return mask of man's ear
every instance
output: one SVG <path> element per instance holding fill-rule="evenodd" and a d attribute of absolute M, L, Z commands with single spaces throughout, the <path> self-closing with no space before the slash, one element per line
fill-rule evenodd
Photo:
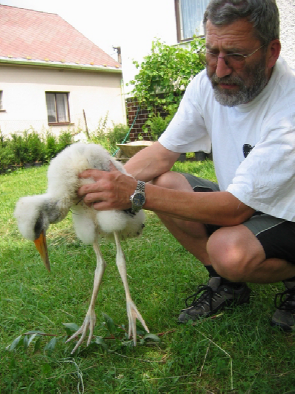
<path fill-rule="evenodd" d="M 280 54 L 281 48 L 281 44 L 279 40 L 278 39 L 274 39 L 276 40 L 271 41 L 268 48 L 267 57 L 267 67 L 271 70 L 274 66 Z"/>

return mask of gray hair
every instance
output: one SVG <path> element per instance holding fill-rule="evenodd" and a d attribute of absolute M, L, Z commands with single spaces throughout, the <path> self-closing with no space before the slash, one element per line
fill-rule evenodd
<path fill-rule="evenodd" d="M 228 25 L 240 19 L 246 19 L 253 24 L 253 33 L 256 38 L 259 39 L 262 45 L 266 45 L 275 39 L 279 39 L 280 30 L 279 23 L 279 12 L 275 0 L 211 0 L 205 12 L 203 21 L 205 32 L 206 30 L 206 23 L 209 19 L 213 25 L 220 26 Z"/>

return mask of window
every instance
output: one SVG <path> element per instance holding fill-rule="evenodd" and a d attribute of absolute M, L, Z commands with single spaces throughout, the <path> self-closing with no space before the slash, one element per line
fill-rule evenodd
<path fill-rule="evenodd" d="M 178 42 L 191 39 L 195 35 L 204 35 L 203 24 L 203 19 L 204 13 L 208 4 L 210 0 L 175 0 L 176 23 L 177 27 L 177 38 Z"/>
<path fill-rule="evenodd" d="M 69 93 L 59 92 L 46 92 L 46 99 L 48 119 L 48 124 L 64 124 L 70 122 L 69 113 L 68 97 Z"/>
<path fill-rule="evenodd" d="M 3 91 L 0 90 L 0 110 L 3 110 Z"/>

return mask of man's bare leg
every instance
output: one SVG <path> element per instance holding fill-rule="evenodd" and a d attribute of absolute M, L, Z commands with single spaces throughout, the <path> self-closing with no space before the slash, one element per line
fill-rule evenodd
<path fill-rule="evenodd" d="M 170 232 L 179 242 L 187 250 L 197 259 L 205 265 L 211 265 L 208 254 L 206 249 L 208 240 L 208 236 L 204 225 L 201 223 L 176 219 L 167 215 L 162 215 L 156 212 L 160 219 Z M 185 191 L 189 191 L 193 192 L 193 190 L 189 183 L 183 175 L 173 172 L 165 174 L 154 181 L 156 185 L 167 188 Z"/>
<path fill-rule="evenodd" d="M 276 258 L 266 259 L 265 253 L 261 244 L 254 234 L 244 225 L 240 225 L 233 227 L 224 227 L 216 231 L 210 238 L 208 242 L 207 248 L 210 258 L 215 269 L 219 274 L 233 281 L 239 281 L 255 283 L 272 283 L 281 281 L 295 276 L 295 266 L 285 260 Z"/>
<path fill-rule="evenodd" d="M 191 319 L 195 320 L 201 316 L 209 316 L 215 313 L 224 306 L 234 303 L 241 304 L 249 301 L 250 289 L 242 282 L 263 283 L 270 283 L 283 280 L 287 289 L 284 294 L 284 299 L 273 315 L 271 321 L 272 325 L 278 326 L 287 331 L 295 330 L 295 266 L 282 259 L 266 259 L 262 245 L 252 232 L 244 225 L 219 228 L 209 239 L 205 227 L 200 223 L 179 220 L 165 215 L 158 214 L 160 218 L 172 235 L 191 253 L 206 266 L 210 277 L 208 285 L 202 288 L 199 298 L 195 297 L 192 305 L 184 309 L 179 316 L 178 321 L 183 323 Z M 185 177 L 176 173 L 168 173 L 153 182 L 163 187 L 174 188 L 194 192 Z M 210 290 L 206 291 L 209 286 Z"/>
<path fill-rule="evenodd" d="M 230 282 L 217 273 L 212 265 L 210 257 L 207 250 L 208 236 L 205 226 L 201 223 L 176 219 L 171 216 L 159 214 L 156 212 L 164 224 L 174 237 L 197 259 L 202 262 L 208 271 L 210 279 L 207 286 L 201 286 L 199 289 L 200 294 L 199 298 L 195 297 L 191 306 L 182 310 L 177 321 L 184 323 L 191 319 L 195 320 L 201 316 L 208 316 L 214 314 L 220 309 L 235 302 L 241 304 L 249 301 L 250 289 L 243 283 L 236 283 Z M 186 178 L 182 175 L 177 173 L 167 173 L 153 181 L 157 186 L 193 192 L 193 190 Z"/>

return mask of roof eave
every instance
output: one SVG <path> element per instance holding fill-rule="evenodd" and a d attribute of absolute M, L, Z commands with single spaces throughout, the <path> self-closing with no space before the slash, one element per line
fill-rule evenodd
<path fill-rule="evenodd" d="M 94 71 L 99 72 L 118 73 L 122 73 L 122 69 L 118 67 L 118 68 L 113 67 L 93 65 L 65 63 L 57 62 L 38 61 L 23 59 L 10 59 L 0 58 L 0 64 L 11 65 L 23 65 L 33 67 L 55 68 L 62 69 L 68 69 L 80 71 Z"/>

